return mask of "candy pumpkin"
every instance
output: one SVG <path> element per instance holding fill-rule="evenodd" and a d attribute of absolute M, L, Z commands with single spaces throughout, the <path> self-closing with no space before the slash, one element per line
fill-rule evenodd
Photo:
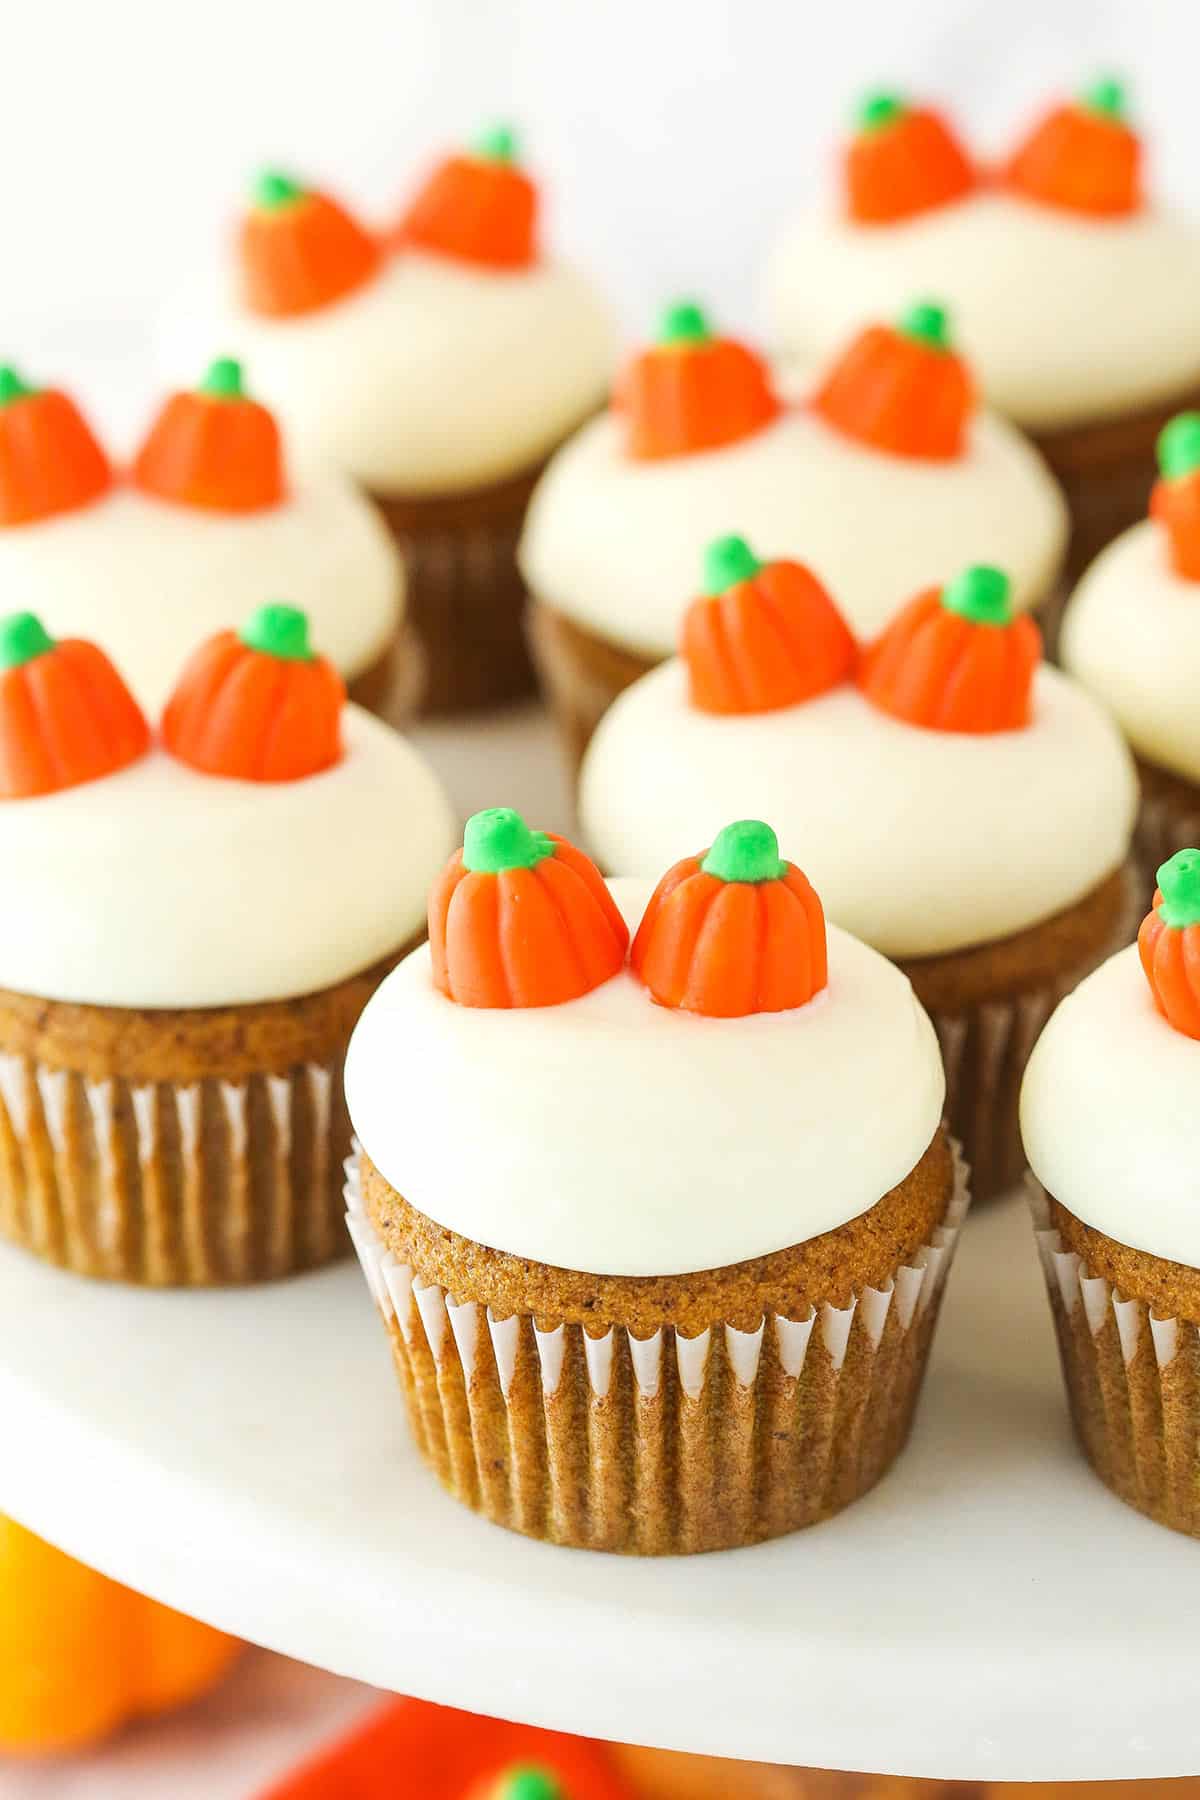
<path fill-rule="evenodd" d="M 690 703 L 699 710 L 716 714 L 742 714 L 775 710 L 805 701 L 849 678 L 856 659 L 855 639 L 823 586 L 805 566 L 787 559 L 761 564 L 743 538 L 732 536 L 716 540 L 705 553 L 706 594 L 692 602 L 682 623 L 680 651 L 687 672 Z"/>
<path fill-rule="evenodd" d="M 1018 729 L 1029 723 L 1033 677 L 1041 657 L 1041 633 L 1031 618 L 1011 612 L 1009 579 L 998 569 L 979 564 L 964 571 L 942 589 L 928 589 L 904 607 L 863 655 L 859 679 L 864 696 L 877 708 L 905 722 L 935 730 L 979 734 Z"/>
<path fill-rule="evenodd" d="M 1193 1039 L 1200 1039 L 1200 850 L 1192 848 L 1179 851 L 1158 869 L 1156 890 L 1151 910 L 1143 921 L 1138 934 L 1139 957 L 1158 1010 L 1174 1029 Z"/>
<path fill-rule="evenodd" d="M 970 160 L 947 122 L 932 109 L 911 106 L 893 93 L 873 93 L 859 106 L 855 132 L 844 154 L 844 183 L 846 204 L 850 217 L 859 224 L 890 224 L 959 199 L 971 191 L 977 181 Z"/>
<path fill-rule="evenodd" d="M 62 391 L 30 388 L 10 364 L 0 366 L 0 528 L 21 525 L 79 509 L 107 492 L 113 480 L 109 461 L 75 404 Z"/>
<path fill-rule="evenodd" d="M 1119 217 L 1136 212 L 1143 205 L 1140 140 L 1127 123 L 1125 93 L 1120 83 L 1108 78 L 1094 83 L 1072 103 L 1055 107 L 1037 123 L 1003 168 L 1002 180 L 1020 195 L 1044 205 L 1099 217 Z"/>
<path fill-rule="evenodd" d="M 83 1566 L 7 1518 L 0 1519 L 0 1754 L 58 1753 L 91 1743 L 131 1720 L 171 1709 L 200 1695 L 220 1678 L 241 1646 L 228 1637 L 134 1593 Z"/>
<path fill-rule="evenodd" d="M 934 461 L 955 459 L 965 452 L 968 423 L 974 408 L 974 386 L 966 364 L 953 348 L 945 310 L 931 301 L 912 305 L 895 326 L 870 326 L 854 339 L 819 386 L 812 403 L 818 414 L 839 433 L 887 454 Z"/>
<path fill-rule="evenodd" d="M 1164 527 L 1172 566 L 1178 574 L 1190 581 L 1200 581 L 1200 413 L 1189 412 L 1178 415 L 1167 424 L 1158 440 L 1158 457 L 1161 476 L 1152 490 L 1150 512 Z"/>
<path fill-rule="evenodd" d="M 139 758 L 148 748 L 150 731 L 141 710 L 106 655 L 90 642 L 75 639 L 53 640 L 35 615 L 25 612 L 0 618 L 0 799 L 11 800 L 46 795 L 112 774 Z"/>
<path fill-rule="evenodd" d="M 472 1789 L 466 1800 L 571 1800 L 568 1791 L 549 1770 L 532 1764 L 503 1769 L 497 1776 L 485 1778 Z"/>
<path fill-rule="evenodd" d="M 626 925 L 595 865 L 573 845 L 553 834 L 531 831 L 519 814 L 505 807 L 476 813 L 467 823 L 462 850 L 455 852 L 430 891 L 428 914 L 434 980 L 440 991 L 459 1004 L 484 1008 L 551 1006 L 581 996 L 613 976 L 622 966 L 628 941 Z"/>
<path fill-rule="evenodd" d="M 615 403 L 627 422 L 626 449 L 631 457 L 646 460 L 666 458 L 717 448 L 746 438 L 772 422 L 781 410 L 764 360 L 737 340 L 716 336 L 700 307 L 691 302 L 680 302 L 666 309 L 655 345 L 635 356 L 618 386 Z"/>
<path fill-rule="evenodd" d="M 279 430 L 271 413 L 245 393 L 240 363 L 223 357 L 213 362 L 196 390 L 173 393 L 158 414 L 133 464 L 132 479 L 144 491 L 182 505 L 222 512 L 253 512 L 278 505 L 285 496 L 282 449 Z"/>
<path fill-rule="evenodd" d="M 306 615 L 291 607 L 274 602 L 259 609 L 239 632 L 223 630 L 202 644 L 187 663 L 164 709 L 162 739 L 170 754 L 205 774 L 258 782 L 292 781 L 314 775 L 336 763 L 341 757 L 341 714 L 346 695 L 342 679 L 331 663 L 311 650 Z"/>
<path fill-rule="evenodd" d="M 494 270 L 525 269 L 536 261 L 537 192 L 531 180 L 516 166 L 517 148 L 515 134 L 508 126 L 496 126 L 481 134 L 468 153 L 451 156 L 437 166 L 409 206 L 393 236 L 396 247 L 421 249 Z"/>
<path fill-rule="evenodd" d="M 300 316 L 331 304 L 368 282 L 379 267 L 381 253 L 377 241 L 341 204 L 326 194 L 307 189 L 279 171 L 266 171 L 256 181 L 252 205 L 239 227 L 238 246 L 243 300 L 250 311 L 272 317 Z"/>
<path fill-rule="evenodd" d="M 820 900 L 802 872 L 781 858 L 775 832 L 761 821 L 742 820 L 723 828 L 707 852 L 679 861 L 664 876 L 653 893 L 633 941 L 630 963 L 656 1001 L 662 1005 L 714 1017 L 735 1017 L 803 1006 L 827 983 L 826 925 Z"/>

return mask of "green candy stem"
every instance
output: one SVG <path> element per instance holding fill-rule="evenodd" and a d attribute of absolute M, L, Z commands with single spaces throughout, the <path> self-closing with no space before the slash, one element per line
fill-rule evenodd
<path fill-rule="evenodd" d="M 38 391 L 28 386 L 16 369 L 10 364 L 2 364 L 0 368 L 0 406 L 5 406 L 19 399 L 29 397 Z"/>
<path fill-rule="evenodd" d="M 517 160 L 519 148 L 516 130 L 508 123 L 494 123 L 477 134 L 470 147 L 473 154 L 482 160 L 504 164 L 512 164 Z"/>
<path fill-rule="evenodd" d="M 309 642 L 307 615 L 300 610 L 284 603 L 274 602 L 264 605 L 254 612 L 239 633 L 241 641 L 250 648 L 286 661 L 311 661 L 315 658 Z"/>
<path fill-rule="evenodd" d="M 898 323 L 898 328 L 901 333 L 936 350 L 948 351 L 952 348 L 947 311 L 939 302 L 928 300 L 915 302 L 906 309 Z"/>
<path fill-rule="evenodd" d="M 546 833 L 531 830 L 520 815 L 512 808 L 490 808 L 477 813 L 468 820 L 464 833 L 463 854 L 464 867 L 474 872 L 499 873 L 518 868 L 532 868 L 554 852 L 554 843 Z"/>
<path fill-rule="evenodd" d="M 710 341 L 713 333 L 703 310 L 695 301 L 685 300 L 676 302 L 667 307 L 661 318 L 658 334 L 658 342 L 663 345 L 702 343 Z"/>
<path fill-rule="evenodd" d="M 1177 853 L 1157 869 L 1157 884 L 1163 896 L 1159 909 L 1161 920 L 1170 927 L 1182 929 L 1200 922 L 1200 850 L 1188 848 Z"/>
<path fill-rule="evenodd" d="M 941 598 L 943 607 L 964 617 L 973 623 L 997 626 L 1007 625 L 1011 621 L 1010 580 L 1003 571 L 988 565 L 974 565 L 964 570 L 943 587 Z"/>
<path fill-rule="evenodd" d="M 770 826 L 759 820 L 742 820 L 730 824 L 719 833 L 701 864 L 702 871 L 725 882 L 758 883 L 779 879 L 788 866 L 780 857 L 777 836 Z"/>
<path fill-rule="evenodd" d="M 49 635 L 36 615 L 30 612 L 15 612 L 0 619 L 0 669 L 9 669 L 21 666 L 55 649 L 55 642 Z"/>
<path fill-rule="evenodd" d="M 221 357 L 211 363 L 199 385 L 199 392 L 218 398 L 229 399 L 240 399 L 245 397 L 242 366 L 235 358 Z"/>
<path fill-rule="evenodd" d="M 761 571 L 763 565 L 753 553 L 745 539 L 736 535 L 726 535 L 715 540 L 706 547 L 703 564 L 705 591 L 712 595 L 719 595 L 738 583 L 751 579 Z"/>
<path fill-rule="evenodd" d="M 865 96 L 857 106 L 855 114 L 855 124 L 860 131 L 875 131 L 894 122 L 906 112 L 907 108 L 902 98 L 892 91 L 873 91 Z"/>
<path fill-rule="evenodd" d="M 551 1772 L 543 1767 L 528 1765 L 510 1769 L 501 1774 L 493 1788 L 490 1800 L 565 1800 L 564 1790 Z"/>
<path fill-rule="evenodd" d="M 1157 443 L 1157 458 L 1162 475 L 1169 480 L 1181 478 L 1191 473 L 1200 466 L 1200 412 L 1183 412 L 1171 419 L 1160 434 Z"/>
<path fill-rule="evenodd" d="M 1127 98 L 1124 86 L 1117 78 L 1103 77 L 1093 82 L 1079 94 L 1079 103 L 1087 111 L 1099 114 L 1116 122 L 1125 122 L 1127 106 Z"/>
<path fill-rule="evenodd" d="M 254 203 L 267 210 L 279 210 L 304 198 L 306 190 L 290 176 L 276 169 L 266 169 L 255 177 L 252 190 Z"/>

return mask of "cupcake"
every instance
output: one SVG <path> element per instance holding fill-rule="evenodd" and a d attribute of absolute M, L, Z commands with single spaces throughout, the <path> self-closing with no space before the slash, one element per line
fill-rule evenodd
<path fill-rule="evenodd" d="M 682 611 L 714 516 L 736 518 L 753 537 L 804 559 L 838 594 L 854 629 L 866 633 L 882 624 L 891 596 L 930 578 L 948 578 L 969 559 L 1008 556 L 1019 607 L 1039 604 L 1056 582 L 1066 528 L 1061 498 L 1039 458 L 1008 424 L 976 409 L 970 373 L 954 349 L 943 309 L 928 303 L 911 307 L 896 326 L 877 325 L 857 337 L 796 405 L 784 406 L 761 359 L 743 345 L 715 335 L 694 305 L 671 308 L 657 344 L 633 359 L 611 411 L 591 422 L 553 460 L 534 496 L 521 548 L 522 565 L 534 602 L 530 626 L 546 688 L 570 749 L 578 757 L 602 713 L 621 689 L 674 651 Z"/>
<path fill-rule="evenodd" d="M 1152 445 L 1166 418 L 1200 391 L 1200 230 L 1151 201 L 1144 186 L 1141 145 L 1118 84 L 1103 80 L 1040 118 L 995 170 L 983 173 L 940 113 L 890 94 L 873 94 L 863 106 L 842 155 L 840 192 L 832 204 L 790 224 L 773 250 L 765 279 L 765 302 L 780 349 L 807 362 L 828 352 L 851 326 L 892 311 L 914 292 L 937 292 L 951 306 L 990 403 L 1030 434 L 1067 492 L 1073 527 L 1070 560 L 1073 576 L 1145 507 Z"/>
<path fill-rule="evenodd" d="M 332 469 L 288 468 L 273 415 L 247 393 L 240 365 L 222 358 L 212 364 L 197 389 L 172 395 L 156 416 L 128 472 L 117 472 L 73 402 L 59 391 L 30 388 L 11 367 L 0 369 L 0 612 L 19 607 L 52 617 L 61 633 L 99 639 L 108 646 L 141 705 L 154 714 L 163 706 L 181 662 L 199 639 L 247 612 L 277 585 L 295 597 L 357 701 L 383 712 L 399 706 L 408 677 L 398 652 L 403 570 L 382 522 L 349 481 Z"/>
<path fill-rule="evenodd" d="M 1200 1501 L 1195 1479 L 1195 1449 L 1200 1423 L 1193 1348 L 1200 1319 L 1200 1221 L 1193 1196 L 1200 1146 L 1200 850 L 1183 849 L 1165 863 L 1137 943 L 1109 960 L 1055 1011 L 1031 1058 L 1021 1094 L 1021 1125 L 1034 1182 L 1035 1217 L 1073 1420 L 1081 1446 L 1097 1474 L 1121 1499 L 1166 1526 L 1200 1536 Z"/>
<path fill-rule="evenodd" d="M 726 538 L 711 548 L 706 593 L 685 614 L 681 657 L 652 672 L 621 696 L 599 727 L 582 767 L 579 810 L 586 841 L 607 870 L 645 876 L 712 834 L 723 818 L 753 809 L 776 819 L 785 842 L 804 844 L 805 864 L 832 918 L 899 965 L 933 1019 L 946 1061 L 949 1127 L 962 1142 L 979 1198 L 1017 1181 L 1024 1166 L 1016 1121 L 1020 1075 L 1038 1031 L 1061 995 L 1133 932 L 1133 888 L 1126 862 L 1137 802 L 1133 763 L 1107 713 L 1078 686 L 1041 662 L 1038 627 L 1011 610 L 1008 582 L 1001 572 L 979 565 L 916 597 L 861 653 L 827 592 L 807 568 L 785 560 L 758 562 L 743 540 Z"/>
<path fill-rule="evenodd" d="M 236 288 L 221 328 L 246 356 L 299 448 L 336 464 L 364 488 L 382 511 L 407 561 L 409 615 L 425 660 L 423 707 L 431 711 L 497 703 L 529 690 L 533 682 L 522 626 L 524 595 L 514 562 L 515 542 L 530 491 L 547 456 L 606 397 L 614 342 L 610 316 L 589 282 L 541 248 L 538 190 L 519 164 L 512 132 L 498 128 L 437 166 L 385 234 L 369 231 L 335 200 L 276 172 L 261 176 L 237 237 Z"/>
<path fill-rule="evenodd" d="M 350 1227 L 387 1328 L 418 1449 L 452 1495 L 499 1524 L 557 1544 L 645 1554 L 704 1551 L 766 1539 L 828 1517 L 869 1488 L 901 1449 L 911 1422 L 950 1250 L 966 1206 L 965 1180 L 941 1124 L 945 1082 L 934 1031 L 900 971 L 825 920 L 817 895 L 762 822 L 739 821 L 659 882 L 605 882 L 579 850 L 498 808 L 475 816 L 429 898 L 430 944 L 401 963 L 364 1012 L 347 1057 L 347 1098 L 361 1154 L 349 1182 Z"/>
<path fill-rule="evenodd" d="M 1113 712 L 1137 756 L 1143 794 L 1138 834 L 1147 905 L 1154 886 L 1154 870 L 1177 849 L 1200 840 L 1200 720 L 1195 703 L 1200 666 L 1200 413 L 1187 413 L 1172 420 L 1159 439 L 1160 477 L 1152 493 L 1151 514 L 1108 547 L 1085 575 L 1065 609 L 1061 646 L 1064 665 Z"/>
<path fill-rule="evenodd" d="M 51 638 L 33 614 L 10 615 L 0 627 L 0 1235 L 47 1260 L 86 1274 L 149 1284 L 196 1286 L 282 1276 L 340 1253 L 340 1163 L 350 1144 L 340 1076 L 351 1027 L 383 974 L 424 936 L 424 892 L 453 839 L 452 815 L 436 779 L 399 735 L 345 698 L 337 671 L 309 648 L 304 614 L 268 605 L 240 633 L 220 632 L 193 655 L 168 702 L 158 739 L 110 660 L 89 641 Z"/>

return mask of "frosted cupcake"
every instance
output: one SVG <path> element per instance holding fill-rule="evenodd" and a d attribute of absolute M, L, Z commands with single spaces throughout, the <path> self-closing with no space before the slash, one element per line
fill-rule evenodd
<path fill-rule="evenodd" d="M 931 578 L 948 578 L 969 559 L 1008 556 L 1018 606 L 1042 602 L 1056 581 L 1067 526 L 1061 498 L 1039 458 L 1009 425 L 976 409 L 970 373 L 953 348 L 944 311 L 929 302 L 908 309 L 897 326 L 875 325 L 852 342 L 795 406 L 782 404 L 764 362 L 743 345 L 715 335 L 694 305 L 670 309 L 658 344 L 633 359 L 611 411 L 588 424 L 553 460 L 535 494 L 521 547 L 522 566 L 533 598 L 532 629 L 543 680 L 569 746 L 577 756 L 615 694 L 673 651 L 683 608 L 714 517 L 736 517 L 751 536 L 804 559 L 837 592 L 856 631 L 877 630 L 894 595 Z"/>
<path fill-rule="evenodd" d="M 660 881 L 605 883 L 580 851 L 499 809 L 477 815 L 429 898 L 430 945 L 402 962 L 365 1011 L 347 1057 L 347 1101 L 363 1152 L 350 1189 L 351 1229 L 387 1327 L 417 1446 L 450 1492 L 497 1523 L 559 1544 L 644 1554 L 711 1550 L 765 1539 L 824 1518 L 866 1491 L 901 1449 L 912 1417 L 949 1252 L 966 1205 L 965 1185 L 941 1126 L 944 1080 L 934 1031 L 902 974 L 863 944 L 826 924 L 818 897 L 763 823 L 739 821 Z"/>
<path fill-rule="evenodd" d="M 340 1163 L 350 1144 L 340 1074 L 351 1027 L 380 978 L 424 935 L 424 891 L 453 839 L 452 813 L 434 777 L 397 733 L 345 699 L 337 671 L 309 648 L 304 615 L 273 605 L 256 614 L 242 633 L 223 632 L 196 651 L 169 700 L 157 742 L 134 698 L 104 654 L 85 640 L 52 641 L 33 614 L 10 615 L 0 626 L 0 1236 L 77 1272 L 157 1285 L 203 1285 L 275 1277 L 323 1262 L 341 1251 Z"/>
<path fill-rule="evenodd" d="M 1021 1096 L 1021 1125 L 1035 1182 L 1035 1216 L 1073 1419 L 1082 1448 L 1099 1477 L 1124 1501 L 1175 1530 L 1200 1536 L 1195 1464 L 1200 1421 L 1194 1362 L 1195 1333 L 1200 1323 L 1200 1220 L 1193 1197 L 1200 1136 L 1200 851 L 1185 848 L 1162 866 L 1153 905 L 1134 946 L 1113 957 L 1066 1000 L 1051 1019 L 1030 1060 Z"/>
<path fill-rule="evenodd" d="M 276 421 L 247 391 L 239 364 L 224 358 L 213 363 L 197 389 L 171 395 L 153 422 L 127 475 L 115 470 L 81 414 L 64 394 L 31 388 L 10 368 L 0 369 L 0 613 L 18 606 L 53 618 L 60 633 L 98 638 L 108 646 L 141 705 L 153 713 L 163 705 L 182 660 L 201 638 L 252 609 L 266 592 L 282 590 L 295 597 L 357 701 L 382 712 L 399 706 L 410 679 L 398 650 L 402 592 L 402 567 L 381 520 L 348 480 L 332 469 L 287 468 Z"/>
<path fill-rule="evenodd" d="M 1011 611 L 1006 577 L 977 566 L 910 602 L 861 655 L 831 598 L 811 572 L 788 560 L 759 563 L 743 540 L 726 538 L 709 552 L 707 588 L 685 615 L 681 654 L 623 693 L 600 725 L 582 767 L 579 812 L 586 840 L 607 870 L 644 876 L 714 832 L 722 818 L 754 808 L 778 820 L 785 841 L 804 844 L 806 864 L 832 918 L 899 964 L 935 1023 L 947 1067 L 949 1127 L 962 1142 L 981 1198 L 1013 1183 L 1024 1167 L 1017 1125 L 1017 1092 L 1028 1051 L 1058 998 L 1132 932 L 1133 887 L 1126 864 L 1137 801 L 1133 763 L 1108 715 L 1081 688 L 1041 662 L 1037 626 Z"/>
<path fill-rule="evenodd" d="M 1042 116 L 996 171 L 983 174 L 944 117 L 890 94 L 875 94 L 864 104 L 842 156 L 840 191 L 823 209 L 791 223 L 777 243 L 767 270 L 764 295 L 777 343 L 806 362 L 829 352 L 850 327 L 893 311 L 913 292 L 937 292 L 950 305 L 990 403 L 1031 434 L 1066 490 L 1074 525 L 1070 570 L 1076 575 L 1105 543 L 1144 512 L 1152 446 L 1167 417 L 1200 390 L 1200 229 L 1155 204 L 1145 190 L 1141 141 L 1128 120 L 1120 86 L 1106 80 Z"/>
<path fill-rule="evenodd" d="M 542 250 L 537 188 L 518 163 L 511 131 L 500 129 L 438 165 L 387 233 L 369 231 L 336 201 L 276 172 L 261 177 L 238 236 L 235 296 L 223 328 L 252 361 L 257 378 L 301 450 L 333 462 L 360 483 L 383 512 L 408 561 L 410 617 L 425 657 L 424 706 L 430 711 L 501 701 L 528 689 L 532 681 L 521 623 L 524 595 L 514 562 L 515 541 L 531 487 L 550 451 L 603 401 L 610 379 L 614 340 L 608 312 L 587 280 Z"/>

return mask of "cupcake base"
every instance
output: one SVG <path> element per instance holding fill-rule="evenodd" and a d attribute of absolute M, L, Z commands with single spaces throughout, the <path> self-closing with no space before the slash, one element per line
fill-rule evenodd
<path fill-rule="evenodd" d="M 653 668 L 660 659 L 644 657 L 611 643 L 582 627 L 558 610 L 531 598 L 527 618 L 528 635 L 541 688 L 564 747 L 573 776 L 577 776 L 584 753 L 602 716 L 620 693 Z"/>
<path fill-rule="evenodd" d="M 406 619 L 393 640 L 380 656 L 347 683 L 347 698 L 394 726 L 402 726 L 412 717 L 423 680 L 421 651 Z"/>
<path fill-rule="evenodd" d="M 1141 787 L 1141 803 L 1135 840 L 1142 880 L 1142 913 L 1150 909 L 1156 884 L 1156 870 L 1177 851 L 1200 844 L 1200 786 L 1184 777 L 1138 758 L 1138 771 Z"/>
<path fill-rule="evenodd" d="M 405 1203 L 364 1155 L 348 1171 L 349 1225 L 372 1293 L 384 1318 L 414 1437 L 423 1458 L 454 1497 L 500 1525 L 556 1544 L 641 1555 L 701 1552 L 761 1541 L 825 1519 L 869 1489 L 889 1467 L 908 1436 L 949 1262 L 968 1201 L 965 1169 L 941 1132 L 910 1176 L 863 1217 L 805 1244 L 741 1265 L 678 1278 L 589 1277 L 503 1255 L 442 1230 Z"/>

